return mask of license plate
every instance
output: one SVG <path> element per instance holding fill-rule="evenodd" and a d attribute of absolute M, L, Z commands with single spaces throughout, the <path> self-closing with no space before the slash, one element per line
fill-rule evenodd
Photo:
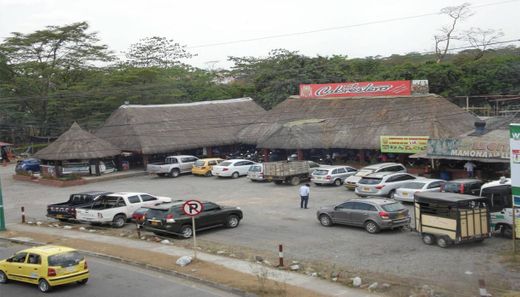
<path fill-rule="evenodd" d="M 58 214 L 57 213 L 56 218 L 64 218 L 64 215 Z"/>
<path fill-rule="evenodd" d="M 157 221 L 152 221 L 151 224 L 154 225 L 159 225 L 159 222 Z"/>
<path fill-rule="evenodd" d="M 400 219 L 404 218 L 406 216 L 403 214 L 398 214 L 397 218 Z"/>
<path fill-rule="evenodd" d="M 408 196 L 408 193 L 407 192 L 403 192 L 402 195 L 404 196 Z"/>
<path fill-rule="evenodd" d="M 368 191 L 366 192 L 370 191 L 370 188 L 365 187 L 364 186 L 363 191 Z"/>
<path fill-rule="evenodd" d="M 67 267 L 66 270 L 68 272 L 75 272 L 76 271 L 76 267 L 74 266 L 70 266 L 72 267 Z"/>

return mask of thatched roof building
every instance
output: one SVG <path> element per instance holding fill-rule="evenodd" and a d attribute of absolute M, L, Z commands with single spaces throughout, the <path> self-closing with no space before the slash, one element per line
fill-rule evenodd
<path fill-rule="evenodd" d="M 237 136 L 238 132 L 263 116 L 265 110 L 258 105 L 250 98 L 238 98 L 240 99 L 219 100 L 179 104 L 149 105 L 122 105 L 109 117 L 101 128 L 95 133 L 99 137 L 105 139 L 124 151 L 135 152 L 145 154 L 166 153 L 176 151 L 199 148 L 235 144 L 239 143 Z"/>
<path fill-rule="evenodd" d="M 119 155 L 121 151 L 110 143 L 82 129 L 77 123 L 73 123 L 70 129 L 64 133 L 55 141 L 45 148 L 39 151 L 35 155 L 35 157 L 44 160 L 54 160 L 58 161 L 67 160 L 82 160 L 99 159 Z"/>
<path fill-rule="evenodd" d="M 405 136 L 429 136 L 435 138 L 453 137 L 461 134 L 471 129 L 477 118 L 439 95 L 428 94 L 428 95 L 401 97 L 367 97 L 320 99 L 302 99 L 296 96 L 291 97 L 268 111 L 259 123 L 246 128 L 239 135 L 243 143 L 257 144 L 260 148 L 280 149 L 342 148 L 359 149 L 380 149 L 380 135 Z"/>

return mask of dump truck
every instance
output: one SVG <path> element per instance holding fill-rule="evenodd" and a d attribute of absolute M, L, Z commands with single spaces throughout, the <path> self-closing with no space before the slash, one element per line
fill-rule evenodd
<path fill-rule="evenodd" d="M 276 162 L 269 162 L 263 163 L 264 169 L 264 180 L 272 181 L 276 184 L 288 183 L 292 185 L 298 185 L 302 181 L 309 180 L 311 175 L 314 170 L 320 167 L 320 165 L 312 161 L 280 161 Z"/>

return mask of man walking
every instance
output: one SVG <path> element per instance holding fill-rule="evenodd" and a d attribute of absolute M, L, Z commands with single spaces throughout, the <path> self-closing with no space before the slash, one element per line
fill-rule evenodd
<path fill-rule="evenodd" d="M 468 177 L 474 177 L 474 169 L 476 166 L 475 164 L 469 161 L 465 163 L 464 168 L 466 169 Z"/>
<path fill-rule="evenodd" d="M 307 209 L 308 202 L 310 193 L 310 186 L 309 184 L 305 184 L 300 187 L 299 192 L 301 200 L 300 206 L 303 208 Z"/>

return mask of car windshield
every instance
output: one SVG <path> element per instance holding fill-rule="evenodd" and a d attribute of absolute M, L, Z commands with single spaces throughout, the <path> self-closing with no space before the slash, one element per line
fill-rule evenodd
<path fill-rule="evenodd" d="M 197 160 L 194 164 L 194 166 L 203 166 L 205 165 L 205 161 L 203 160 Z"/>
<path fill-rule="evenodd" d="M 362 169 L 358 171 L 355 175 L 356 176 L 365 176 L 374 172 L 376 170 L 368 169 Z"/>
<path fill-rule="evenodd" d="M 404 210 L 404 206 L 400 203 L 398 202 L 394 203 L 393 203 L 382 205 L 381 206 L 385 211 L 392 212 Z"/>
<path fill-rule="evenodd" d="M 411 183 L 406 183 L 406 184 L 402 186 L 402 188 L 411 189 L 422 189 L 424 187 L 425 183 L 423 182 L 409 182 Z"/>
<path fill-rule="evenodd" d="M 232 162 L 226 161 L 222 162 L 218 165 L 226 167 L 232 164 Z"/>
<path fill-rule="evenodd" d="M 326 175 L 328 174 L 328 170 L 320 169 L 318 169 L 314 171 L 313 174 L 314 175 L 321 176 Z"/>
<path fill-rule="evenodd" d="M 56 266 L 67 267 L 74 266 L 78 264 L 85 258 L 76 251 L 70 251 L 72 252 L 68 252 L 54 255 L 48 257 L 48 265 L 51 266 Z"/>
<path fill-rule="evenodd" d="M 261 172 L 261 166 L 257 165 L 254 165 L 250 167 L 249 170 L 251 172 Z"/>
<path fill-rule="evenodd" d="M 367 177 L 363 178 L 359 181 L 359 184 L 366 184 L 370 185 L 379 184 L 382 180 L 382 178 L 365 178 Z"/>

